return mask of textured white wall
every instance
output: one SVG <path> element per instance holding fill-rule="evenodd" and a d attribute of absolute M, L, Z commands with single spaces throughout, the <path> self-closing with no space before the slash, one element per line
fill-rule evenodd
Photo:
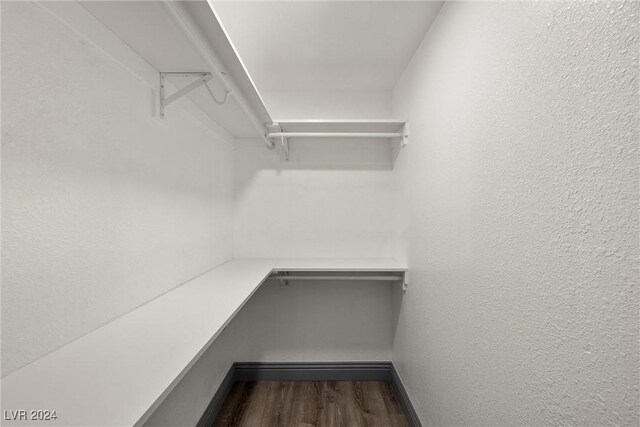
<path fill-rule="evenodd" d="M 391 115 L 391 91 L 325 90 L 323 91 L 261 91 L 261 95 L 271 115 L 275 120 L 290 119 L 388 119 Z"/>
<path fill-rule="evenodd" d="M 257 140 L 237 140 L 235 174 L 234 257 L 290 258 L 339 257 L 365 258 L 392 256 L 393 226 L 391 222 L 393 213 L 393 176 L 389 141 L 375 140 L 344 141 L 343 140 L 292 140 L 290 144 L 290 162 L 285 162 L 278 151 L 265 149 L 264 144 Z"/>
<path fill-rule="evenodd" d="M 394 114 L 409 116 L 412 134 L 409 148 L 397 159 L 396 172 L 400 252 L 409 260 L 410 286 L 402 305 L 394 346 L 394 359 L 425 425 L 637 425 L 639 420 L 638 204 L 638 100 L 639 2 L 568 3 L 564 2 L 517 3 L 449 2 L 442 10 L 394 92 Z"/>
<path fill-rule="evenodd" d="M 281 286 L 277 280 L 266 281 L 232 322 L 238 325 L 238 361 L 263 362 L 298 361 L 387 361 L 391 360 L 392 334 L 394 321 L 393 294 L 400 287 L 387 283 L 344 281 L 292 281 L 289 286 Z"/>
<path fill-rule="evenodd" d="M 232 257 L 233 149 L 176 106 L 164 121 L 152 116 L 152 92 L 148 85 L 88 40 L 79 36 L 39 6 L 24 2 L 3 2 L 2 7 L 2 320 L 2 373 L 7 374 Z"/>

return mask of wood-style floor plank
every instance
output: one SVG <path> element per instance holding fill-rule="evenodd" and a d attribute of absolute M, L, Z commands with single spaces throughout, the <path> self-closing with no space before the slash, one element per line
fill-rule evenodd
<path fill-rule="evenodd" d="M 328 427 L 338 427 L 344 425 L 339 421 L 338 402 L 338 390 L 335 381 L 325 381 L 320 383 L 321 385 L 321 391 L 319 405 L 320 411 L 318 419 L 318 425 Z"/>
<path fill-rule="evenodd" d="M 317 427 L 402 427 L 408 426 L 405 416 L 394 395 L 390 382 L 378 381 L 299 381 L 293 382 L 259 381 L 257 382 L 239 382 L 235 383 L 220 412 L 214 425 L 218 427 L 288 427 L 292 426 Z"/>

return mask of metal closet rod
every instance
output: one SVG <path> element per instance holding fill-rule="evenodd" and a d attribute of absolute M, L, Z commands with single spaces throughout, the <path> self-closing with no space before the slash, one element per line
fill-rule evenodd
<path fill-rule="evenodd" d="M 268 277 L 272 279 L 293 280 L 356 280 L 379 281 L 398 281 L 403 280 L 403 276 L 397 275 L 369 275 L 365 276 L 351 275 L 342 275 L 338 276 L 326 275 L 295 275 L 273 274 Z"/>
<path fill-rule="evenodd" d="M 296 137 L 321 138 L 400 138 L 404 137 L 404 133 L 400 132 L 389 133 L 373 132 L 274 132 L 267 134 L 267 138 L 279 138 L 283 137 L 287 138 Z"/>

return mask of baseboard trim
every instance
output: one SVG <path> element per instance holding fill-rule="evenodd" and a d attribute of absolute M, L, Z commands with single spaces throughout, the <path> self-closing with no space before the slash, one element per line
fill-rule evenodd
<path fill-rule="evenodd" d="M 208 427 L 212 426 L 233 385 L 237 381 L 387 381 L 391 382 L 398 401 L 405 413 L 410 427 L 422 427 L 420 421 L 402 382 L 392 362 L 321 362 L 317 363 L 295 362 L 269 362 L 267 363 L 234 363 L 230 369 L 198 423 L 196 427 Z"/>
<path fill-rule="evenodd" d="M 400 405 L 404 410 L 409 426 L 414 427 L 423 427 L 410 399 L 403 382 L 392 362 L 391 365 L 391 372 L 392 378 L 391 382 L 395 393 Z"/>
<path fill-rule="evenodd" d="M 237 381 L 235 377 L 235 365 L 232 365 L 213 397 L 211 401 L 205 410 L 205 411 L 196 425 L 196 427 L 208 427 L 213 426 L 218 414 L 220 411 L 235 382 Z"/>
<path fill-rule="evenodd" d="M 389 363 L 376 363 L 344 362 L 342 363 L 235 363 L 236 381 L 363 381 L 391 381 Z"/>

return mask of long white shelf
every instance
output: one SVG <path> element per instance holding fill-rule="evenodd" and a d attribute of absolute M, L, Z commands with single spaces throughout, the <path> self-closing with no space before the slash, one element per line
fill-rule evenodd
<path fill-rule="evenodd" d="M 56 411 L 57 419 L 48 421 L 4 421 L 2 425 L 93 426 L 127 426 L 142 425 L 201 355 L 272 272 L 382 272 L 405 272 L 406 268 L 393 259 L 234 259 L 155 299 L 13 373 L 2 379 L 2 411 L 39 409 Z"/>
<path fill-rule="evenodd" d="M 389 258 L 349 259 L 299 259 L 277 259 L 273 271 L 297 271 L 302 272 L 306 271 L 323 272 L 405 272 L 407 268 L 394 259 Z"/>
<path fill-rule="evenodd" d="M 320 138 L 324 139 L 328 138 L 349 139 L 357 138 L 372 139 L 386 139 L 399 143 L 401 147 L 407 146 L 409 134 L 408 124 L 404 121 L 398 120 L 366 120 L 360 119 L 356 120 L 276 120 L 269 126 L 270 132 L 265 136 L 275 144 L 279 143 L 285 155 L 285 159 L 289 161 L 289 138 L 313 139 Z"/>
<path fill-rule="evenodd" d="M 273 260 L 242 260 L 231 261 L 165 294 L 4 378 L 2 382 L 2 410 L 31 409 L 57 410 L 57 420 L 37 425 L 89 426 L 93 425 L 132 426 L 146 419 L 244 304 L 272 270 Z M 33 425 L 32 420 L 14 425 Z"/>
<path fill-rule="evenodd" d="M 408 137 L 408 129 L 405 121 L 397 120 L 381 120 L 375 119 L 373 120 L 280 120 L 274 121 L 270 127 L 271 132 L 266 136 L 271 139 L 288 138 L 379 138 L 395 139 L 400 141 L 405 145 Z"/>
<path fill-rule="evenodd" d="M 404 120 L 386 119 L 280 119 L 278 120 L 274 119 L 273 123 L 282 127 L 284 131 L 299 132 L 318 132 L 322 131 L 343 132 L 400 132 L 406 123 Z"/>

